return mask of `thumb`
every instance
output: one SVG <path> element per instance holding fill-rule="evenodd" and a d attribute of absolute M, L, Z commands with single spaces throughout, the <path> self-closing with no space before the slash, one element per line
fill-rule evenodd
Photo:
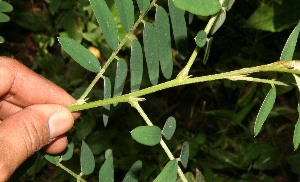
<path fill-rule="evenodd" d="M 27 107 L 13 115 L 7 118 L 0 123 L 0 170 L 1 172 L 0 177 L 0 181 L 6 180 L 22 162 L 24 162 L 27 158 L 47 144 L 49 140 L 61 135 L 68 131 L 72 126 L 74 122 L 74 118 L 70 112 L 66 107 L 60 105 L 50 104 L 44 104 L 42 105 L 35 105 Z"/>

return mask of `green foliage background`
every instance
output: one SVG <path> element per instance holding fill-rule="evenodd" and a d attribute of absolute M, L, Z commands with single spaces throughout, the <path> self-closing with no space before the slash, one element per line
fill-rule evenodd
<path fill-rule="evenodd" d="M 186 171 L 195 174 L 197 168 L 201 171 L 207 181 L 294 181 L 300 173 L 300 152 L 293 150 L 292 140 L 295 122 L 298 116 L 297 105 L 298 91 L 290 87 L 277 87 L 277 101 L 264 127 L 264 132 L 253 138 L 253 127 L 256 115 L 262 102 L 270 87 L 259 83 L 237 82 L 222 80 L 172 88 L 146 96 L 147 102 L 141 104 L 153 123 L 161 128 L 170 115 L 176 117 L 177 127 L 174 137 L 166 143 L 175 155 L 179 156 L 183 142 L 188 140 L 190 148 L 190 159 Z M 13 12 L 7 13 L 11 19 L 8 23 L 0 23 L 0 35 L 6 39 L 0 46 L 0 54 L 14 57 L 44 76 L 64 88 L 77 99 L 94 77 L 87 72 L 68 57 L 66 53 L 62 52 L 57 37 L 61 35 L 67 35 L 87 47 L 93 46 L 101 52 L 100 61 L 102 65 L 111 53 L 109 46 L 103 39 L 88 1 L 84 0 L 65 1 L 55 0 L 31 1 L 17 0 L 8 1 L 14 8 Z M 222 72 L 274 62 L 278 60 L 287 38 L 300 18 L 300 0 L 238 0 L 227 14 L 226 21 L 215 35 L 207 64 L 203 65 L 202 60 L 205 51 L 201 50 L 190 72 L 191 75 L 198 76 Z M 92 150 L 95 157 L 97 172 L 105 159 L 104 153 L 108 148 L 112 149 L 114 157 L 115 181 L 121 181 L 128 170 L 137 159 L 143 161 L 143 167 L 139 181 L 151 181 L 157 176 L 167 161 L 167 157 L 159 147 L 155 146 L 150 148 L 133 141 L 129 131 L 144 123 L 138 113 L 126 104 L 119 104 L 108 112 L 105 108 L 97 108 L 84 111 L 72 130 L 68 134 L 68 139 L 74 143 L 74 156 L 64 164 L 78 174 L 80 170 L 78 165 L 81 140 L 85 140 Z M 21 178 L 16 172 L 15 179 L 22 181 L 74 181 L 73 177 L 46 161 L 40 152 L 28 164 L 35 164 L 23 175 L 25 167 L 20 170 Z M 186 19 L 188 23 L 188 42 L 185 55 L 190 55 L 195 46 L 193 39 L 199 30 L 205 26 L 207 17 L 193 17 L 186 13 Z M 186 62 L 174 47 L 174 65 L 173 78 L 183 68 Z M 258 75 L 270 79 L 276 77 L 288 83 L 293 83 L 292 76 L 279 73 L 258 73 Z M 99 83 L 93 90 L 90 96 L 91 101 L 102 99 L 103 87 Z M 126 32 L 121 27 L 113 1 L 106 1 L 117 20 L 119 32 L 124 36 Z M 126 45 L 119 54 L 126 58 L 130 57 L 130 45 Z M 107 113 L 110 117 L 107 127 L 102 126 L 102 113 Z M 141 87 L 150 87 L 150 82 L 145 73 Z M 294 60 L 300 60 L 300 50 L 298 45 L 294 54 Z M 147 21 L 153 21 L 155 13 L 153 9 L 146 17 Z M 137 38 L 142 36 L 142 26 L 135 31 Z M 160 0 L 158 4 L 167 8 L 167 0 Z M 124 92 L 130 92 L 130 83 L 126 82 Z M 86 180 L 97 181 L 97 175 L 92 175 Z M 113 71 L 108 69 L 107 76 L 113 77 Z M 136 15 L 139 11 L 135 7 Z"/>

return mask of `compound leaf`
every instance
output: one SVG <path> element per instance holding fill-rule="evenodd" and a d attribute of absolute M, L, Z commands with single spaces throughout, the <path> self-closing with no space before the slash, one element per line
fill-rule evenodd
<path fill-rule="evenodd" d="M 293 56 L 295 49 L 298 37 L 300 30 L 300 22 L 299 22 L 292 32 L 287 40 L 280 57 L 280 60 L 292 60 L 293 58 Z"/>
<path fill-rule="evenodd" d="M 196 35 L 195 40 L 196 44 L 200 47 L 203 47 L 206 43 L 207 39 L 206 41 L 207 37 L 207 35 L 205 31 L 201 30 L 197 33 L 197 37 Z"/>
<path fill-rule="evenodd" d="M 95 166 L 95 160 L 92 152 L 88 145 L 82 140 L 81 150 L 80 159 L 81 172 L 83 175 L 87 175 L 91 174 L 94 170 Z"/>
<path fill-rule="evenodd" d="M 178 164 L 177 160 L 175 159 L 170 161 L 169 161 L 161 172 L 156 178 L 153 182 L 164 182 L 169 181 L 171 182 L 176 181 L 177 176 Z"/>
<path fill-rule="evenodd" d="M 186 12 L 176 7 L 175 6 L 173 0 L 168 0 L 169 11 L 170 15 L 173 33 L 174 38 L 176 46 L 180 55 L 183 59 L 186 57 L 187 51 L 187 28 L 184 13 Z"/>
<path fill-rule="evenodd" d="M 161 139 L 161 130 L 159 127 L 155 126 L 139 126 L 131 131 L 131 135 L 133 139 L 142 144 L 150 146 L 153 146 L 159 143 Z"/>
<path fill-rule="evenodd" d="M 131 88 L 131 92 L 133 92 L 139 90 L 140 88 L 141 83 L 143 74 L 143 57 L 142 48 L 139 42 L 140 41 L 134 40 L 131 43 L 131 49 L 130 66 L 130 70 L 131 78 L 130 76 L 131 82 L 130 80 Z"/>
<path fill-rule="evenodd" d="M 132 0 L 116 0 L 116 4 L 120 19 L 123 26 L 126 31 L 129 32 L 131 29 L 134 23 L 134 8 Z"/>
<path fill-rule="evenodd" d="M 188 142 L 184 142 L 182 146 L 182 148 L 180 156 L 180 161 L 182 164 L 184 168 L 186 168 L 188 163 L 189 153 L 189 146 Z"/>
<path fill-rule="evenodd" d="M 106 41 L 110 47 L 111 49 L 116 50 L 118 46 L 119 43 L 118 38 L 118 32 L 117 28 L 116 23 L 114 20 L 114 18 L 105 1 L 106 0 L 90 0 L 90 3 L 92 7 L 94 13 L 102 31 Z"/>
<path fill-rule="evenodd" d="M 175 118 L 171 116 L 171 117 L 168 118 L 163 128 L 162 133 L 164 137 L 168 140 L 170 140 L 172 137 L 175 131 L 176 127 L 176 122 Z"/>
<path fill-rule="evenodd" d="M 194 14 L 203 16 L 207 16 L 212 15 L 216 13 L 221 9 L 221 5 L 219 1 L 220 0 L 187 0 L 189 1 L 183 0 L 174 0 L 174 3 L 176 7 Z"/>
<path fill-rule="evenodd" d="M 256 119 L 254 127 L 254 135 L 257 136 L 261 130 L 261 129 L 269 114 L 270 113 L 273 106 L 275 102 L 276 96 L 276 89 L 273 85 L 272 87 L 266 96 L 263 102 Z"/>
<path fill-rule="evenodd" d="M 104 98 L 102 99 L 106 99 L 111 98 L 111 82 L 109 78 L 108 77 L 104 77 Z M 106 113 L 104 113 L 103 116 L 103 120 L 104 126 L 107 126 L 108 121 L 109 117 L 110 116 Z M 104 105 L 103 108 L 107 111 L 111 110 L 110 109 L 110 105 Z"/>
<path fill-rule="evenodd" d="M 101 167 L 99 173 L 99 182 L 113 182 L 114 180 L 114 176 L 113 161 L 113 157 L 112 153 L 110 149 L 108 149 L 105 154 L 105 157 L 106 159 L 104 163 Z"/>
<path fill-rule="evenodd" d="M 139 160 L 134 163 L 126 174 L 123 180 L 121 181 L 124 182 L 138 182 L 139 176 L 139 172 L 141 171 L 142 167 L 142 162 Z"/>
<path fill-rule="evenodd" d="M 13 10 L 13 6 L 8 3 L 4 1 L 0 1 L 0 12 L 11 12 Z"/>
<path fill-rule="evenodd" d="M 161 68 L 163 74 L 166 79 L 170 79 L 172 75 L 173 68 L 172 53 L 171 42 L 170 29 L 170 25 L 168 15 L 164 8 L 160 7 L 162 6 L 157 6 L 155 17 L 155 25 L 156 33 L 158 38 L 158 42 L 160 51 L 158 51 Z"/>
<path fill-rule="evenodd" d="M 142 13 L 145 13 L 147 10 L 150 4 L 150 0 L 137 0 L 137 3 L 139 8 Z"/>
<path fill-rule="evenodd" d="M 293 140 L 294 149 L 295 151 L 298 147 L 300 143 L 300 103 L 298 103 L 298 108 L 297 106 L 298 114 L 298 120 L 295 126 Z"/>
<path fill-rule="evenodd" d="M 127 64 L 125 60 L 121 58 L 117 61 L 117 66 L 116 73 L 114 89 L 114 93 L 113 95 L 114 97 L 119 96 L 122 94 L 126 78 L 128 70 Z"/>
<path fill-rule="evenodd" d="M 158 58 L 159 52 L 158 48 L 159 46 L 158 44 L 156 32 L 154 27 L 151 23 L 147 22 L 146 21 L 143 34 L 144 46 L 145 56 L 148 69 L 149 78 L 152 85 L 156 85 L 158 83 L 159 75 L 159 56 Z"/>
<path fill-rule="evenodd" d="M 58 39 L 63 49 L 79 64 L 86 69 L 92 72 L 96 72 L 96 73 L 100 71 L 100 64 L 98 60 L 90 51 L 80 44 L 74 40 L 70 38 L 63 36 L 64 37 L 59 37 Z"/>

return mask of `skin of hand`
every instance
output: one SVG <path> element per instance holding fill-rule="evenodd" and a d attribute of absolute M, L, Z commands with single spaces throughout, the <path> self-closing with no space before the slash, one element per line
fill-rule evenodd
<path fill-rule="evenodd" d="M 66 107 L 75 102 L 74 98 L 62 89 L 50 81 L 35 73 L 14 59 L 6 57 L 0 57 L 0 181 L 6 181 L 10 177 L 17 167 L 23 163 L 30 156 L 42 148 L 49 154 L 56 154 L 62 152 L 66 147 L 68 143 L 65 133 L 72 128 L 75 119 L 79 118 L 79 113 L 71 113 Z"/>

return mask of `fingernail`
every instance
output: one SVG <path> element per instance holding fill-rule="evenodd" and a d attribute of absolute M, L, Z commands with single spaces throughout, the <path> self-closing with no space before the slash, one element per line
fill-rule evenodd
<path fill-rule="evenodd" d="M 69 111 L 62 110 L 55 113 L 50 117 L 48 122 L 50 135 L 50 139 L 54 138 L 63 134 L 70 130 L 73 125 L 74 121 L 74 119 Z"/>

